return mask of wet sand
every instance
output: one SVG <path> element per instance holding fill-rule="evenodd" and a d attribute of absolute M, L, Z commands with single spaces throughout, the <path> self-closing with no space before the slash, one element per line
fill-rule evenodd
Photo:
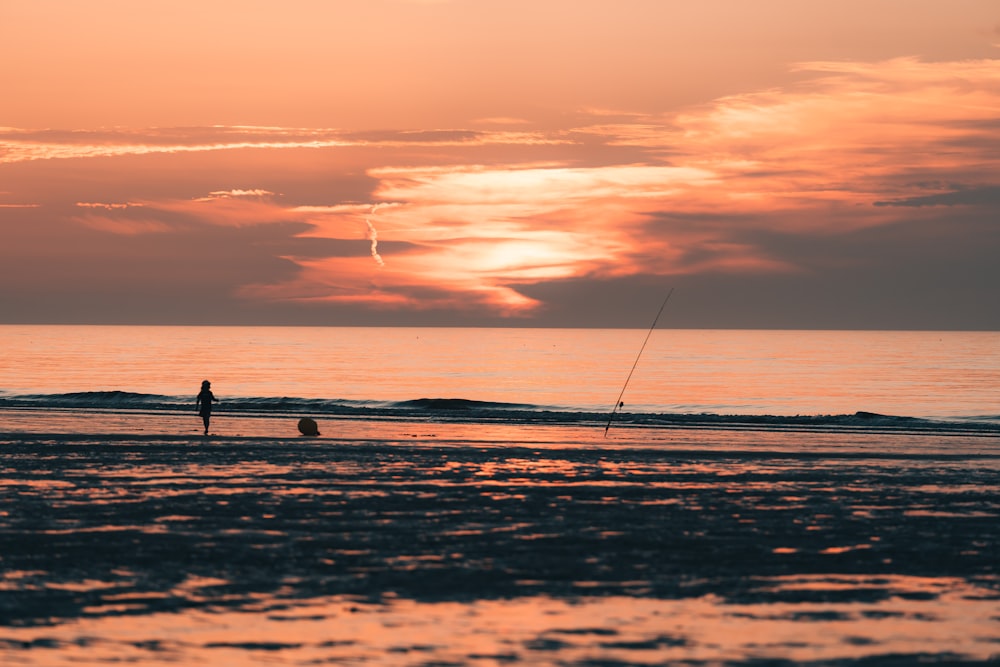
<path fill-rule="evenodd" d="M 806 433 L 679 432 L 653 447 L 593 440 L 584 446 L 561 446 L 556 436 L 530 442 L 441 437 L 446 427 L 395 425 L 397 439 L 315 440 L 300 438 L 12 434 L 0 437 L 0 663 L 40 665 L 118 662 L 198 664 L 574 665 L 733 664 L 898 665 L 920 660 L 951 664 L 995 664 L 1000 657 L 1000 445 L 996 437 L 962 441 L 961 453 L 942 435 L 933 447 L 877 446 L 878 434 L 864 447 L 809 447 L 809 438 L 837 438 Z M 768 447 L 735 446 L 726 439 L 775 443 Z"/>

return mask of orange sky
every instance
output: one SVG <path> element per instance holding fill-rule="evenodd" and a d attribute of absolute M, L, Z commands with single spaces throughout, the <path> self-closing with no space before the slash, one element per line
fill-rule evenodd
<path fill-rule="evenodd" d="M 994 293 L 1000 273 L 1000 10 L 993 1 L 852 0 L 835 3 L 636 0 L 372 0 L 364 2 L 40 2 L 0 4 L 0 322 L 61 322 L 645 326 L 668 288 L 676 287 L 670 322 L 675 326 L 869 328 L 1000 328 Z"/>

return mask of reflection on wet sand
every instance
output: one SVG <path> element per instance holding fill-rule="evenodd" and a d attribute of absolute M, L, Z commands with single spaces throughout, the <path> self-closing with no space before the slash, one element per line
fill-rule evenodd
<path fill-rule="evenodd" d="M 0 656 L 5 664 L 72 664 L 121 661 L 223 664 L 510 664 L 737 664 L 779 660 L 824 663 L 897 657 L 985 661 L 1000 654 L 1000 558 L 1000 454 L 878 454 L 874 445 L 847 451 L 799 454 L 787 443 L 778 450 L 599 447 L 497 446 L 475 436 L 464 442 L 357 442 L 244 439 L 187 440 L 20 437 L 0 443 Z"/>
<path fill-rule="evenodd" d="M 516 663 L 551 665 L 580 664 L 729 664 L 780 657 L 796 663 L 863 658 L 875 654 L 940 656 L 942 647 L 954 646 L 953 657 L 986 660 L 996 648 L 997 595 L 959 580 L 904 577 L 858 578 L 844 576 L 762 580 L 751 583 L 787 597 L 779 602 L 731 602 L 715 595 L 669 600 L 629 597 L 580 597 L 567 600 L 542 595 L 515 599 L 427 602 L 387 596 L 379 602 L 343 597 L 283 600 L 268 596 L 240 612 L 211 607 L 188 613 L 130 614 L 126 600 L 56 627 L 6 629 L 0 647 L 9 658 L 27 658 L 46 665 L 115 662 L 248 665 L 253 664 L 437 664 L 492 665 Z M 192 593 L 209 582 L 186 583 Z M 849 600 L 856 595 L 869 598 L 862 602 Z"/>

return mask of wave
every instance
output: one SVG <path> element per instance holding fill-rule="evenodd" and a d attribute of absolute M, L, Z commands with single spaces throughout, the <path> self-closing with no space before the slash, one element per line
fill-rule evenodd
<path fill-rule="evenodd" d="M 397 407 L 405 409 L 410 408 L 417 409 L 446 411 L 457 410 L 480 410 L 503 409 L 530 410 L 539 410 L 541 407 L 527 404 L 489 402 L 466 399 L 444 398 L 422 398 L 393 403 Z"/>
<path fill-rule="evenodd" d="M 306 415 L 366 419 L 418 419 L 424 421 L 494 422 L 572 425 L 606 424 L 610 418 L 616 426 L 679 428 L 784 429 L 810 430 L 851 429 L 920 432 L 955 432 L 1000 435 L 1000 415 L 948 419 L 944 420 L 888 415 L 865 411 L 835 415 L 787 415 L 619 412 L 609 417 L 608 413 L 529 404 L 481 401 L 461 398 L 419 398 L 400 401 L 368 401 L 344 399 L 315 399 L 291 397 L 244 397 L 227 399 L 217 404 L 216 412 L 245 416 Z M 0 409 L 166 412 L 191 411 L 194 405 L 193 398 L 121 391 L 94 391 L 52 394 L 0 395 Z"/>
<path fill-rule="evenodd" d="M 175 397 L 114 390 L 110 391 L 76 392 L 56 394 L 31 394 L 0 397 L 0 407 L 43 407 L 66 408 L 117 408 L 165 406 L 179 402 Z"/>
<path fill-rule="evenodd" d="M 219 411 L 237 412 L 292 413 L 332 413 L 369 410 L 429 411 L 436 412 L 509 410 L 528 411 L 543 410 L 542 406 L 451 398 L 422 398 L 400 401 L 362 401 L 346 399 L 315 399 L 292 397 L 228 397 L 216 406 Z M 29 408 L 61 408 L 104 409 L 127 408 L 161 410 L 188 409 L 195 404 L 193 398 L 140 393 L 114 390 L 49 394 L 36 394 L 0 396 L 0 407 Z"/>

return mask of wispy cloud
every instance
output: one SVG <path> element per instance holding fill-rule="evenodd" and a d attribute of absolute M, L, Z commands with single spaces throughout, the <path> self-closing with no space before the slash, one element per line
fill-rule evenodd
<path fill-rule="evenodd" d="M 953 191 L 930 195 L 904 198 L 895 200 L 874 202 L 876 206 L 928 207 L 947 206 L 981 206 L 1000 207 L 1000 185 L 983 187 L 961 188 Z"/>
<path fill-rule="evenodd" d="M 39 160 L 107 158 L 141 155 L 235 151 L 247 149 L 265 150 L 320 149 L 362 147 L 536 145 L 567 144 L 566 138 L 547 136 L 543 133 L 503 131 L 488 132 L 460 130 L 402 131 L 374 133 L 349 133 L 336 130 L 239 126 L 218 126 L 207 128 L 152 128 L 145 130 L 64 131 L 0 128 L 0 164 Z"/>
<path fill-rule="evenodd" d="M 839 201 L 870 201 L 871 196 L 948 175 L 995 164 L 997 140 L 979 124 L 995 118 L 1000 98 L 1000 62 L 991 60 L 950 63 L 927 63 L 908 58 L 876 63 L 804 63 L 798 69 L 820 75 L 797 87 L 724 98 L 704 109 L 689 112 L 677 118 L 684 158 L 697 164 L 713 164 L 731 176 L 755 178 L 737 185 L 755 192 L 796 192 L 813 199 L 834 193 Z"/>
<path fill-rule="evenodd" d="M 255 148 L 262 149 L 322 148 L 356 145 L 356 142 L 318 131 L 304 137 L 301 133 L 290 133 L 286 136 L 276 136 L 276 132 L 270 128 L 265 132 L 252 128 L 228 128 L 212 137 L 196 130 L 186 134 L 178 132 L 163 133 L 154 129 L 146 132 L 111 131 L 105 132 L 84 131 L 63 132 L 17 130 L 0 132 L 0 164 L 39 160 L 106 158 L 140 155 L 226 151 Z"/>
<path fill-rule="evenodd" d="M 273 196 L 276 193 L 262 189 L 251 189 L 247 190 L 241 189 L 234 189 L 230 190 L 223 190 L 210 192 L 208 197 L 201 200 L 215 199 L 246 198 L 257 198 Z"/>
<path fill-rule="evenodd" d="M 84 202 L 76 202 L 76 206 L 81 208 L 90 209 L 119 210 L 143 206 L 143 204 L 131 202 L 121 203 Z"/>

